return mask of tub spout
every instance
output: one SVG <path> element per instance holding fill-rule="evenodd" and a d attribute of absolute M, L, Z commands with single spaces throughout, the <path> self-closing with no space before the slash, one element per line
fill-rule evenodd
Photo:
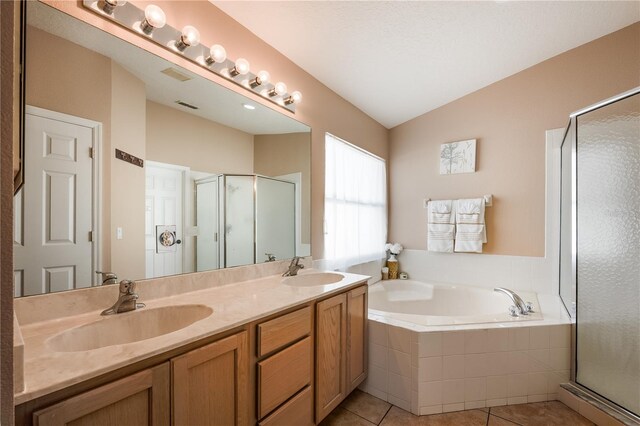
<path fill-rule="evenodd" d="M 494 288 L 494 291 L 503 293 L 509 297 L 512 301 L 516 307 L 519 314 L 522 315 L 527 315 L 530 311 L 527 305 L 521 297 L 513 291 L 509 289 L 500 287 L 498 288 Z"/>

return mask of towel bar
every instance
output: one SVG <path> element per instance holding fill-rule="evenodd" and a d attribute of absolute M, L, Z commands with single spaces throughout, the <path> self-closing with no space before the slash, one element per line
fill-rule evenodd
<path fill-rule="evenodd" d="M 489 195 L 484 195 L 483 197 L 485 205 L 485 207 L 491 207 L 492 205 L 493 197 L 490 193 Z M 431 198 L 425 198 L 423 201 L 423 206 L 425 209 L 428 208 L 428 202 L 433 200 L 429 199 Z"/>

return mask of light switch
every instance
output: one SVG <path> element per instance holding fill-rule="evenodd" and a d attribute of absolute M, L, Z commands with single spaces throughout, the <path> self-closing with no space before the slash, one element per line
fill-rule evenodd
<path fill-rule="evenodd" d="M 121 227 L 117 227 L 116 230 L 116 239 L 118 240 L 122 240 L 123 238 L 123 228 Z"/>

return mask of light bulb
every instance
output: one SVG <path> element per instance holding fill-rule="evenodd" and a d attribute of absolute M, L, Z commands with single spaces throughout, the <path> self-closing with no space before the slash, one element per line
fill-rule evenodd
<path fill-rule="evenodd" d="M 295 91 L 291 93 L 291 94 L 286 100 L 285 98 L 285 103 L 286 105 L 293 104 L 298 104 L 302 101 L 302 96 L 301 92 L 297 91 Z"/>
<path fill-rule="evenodd" d="M 284 95 L 287 91 L 287 87 L 285 83 L 281 82 L 276 82 L 274 88 L 269 91 L 268 93 L 270 97 L 279 96 L 280 96 Z"/>
<path fill-rule="evenodd" d="M 208 65 L 212 65 L 214 63 L 220 63 L 226 61 L 226 51 L 223 46 L 217 44 L 213 44 L 210 49 L 210 55 L 205 60 Z"/>
<path fill-rule="evenodd" d="M 195 27 L 187 25 L 182 29 L 182 33 L 180 38 L 175 44 L 176 48 L 181 52 L 185 50 L 186 48 L 191 46 L 194 47 L 198 45 L 200 41 L 200 33 Z"/>
<path fill-rule="evenodd" d="M 145 34 L 150 35 L 154 29 L 164 27 L 166 23 L 166 16 L 163 10 L 159 7 L 155 5 L 151 4 L 145 8 L 145 20 L 141 24 L 141 29 Z"/>
<path fill-rule="evenodd" d="M 236 62 L 234 67 L 230 70 L 230 74 L 233 78 L 234 77 L 238 75 L 244 75 L 248 73 L 250 68 L 249 62 L 245 59 L 243 58 L 239 58 Z"/>
<path fill-rule="evenodd" d="M 104 4 L 102 8 L 103 11 L 108 14 L 112 14 L 114 10 L 117 6 L 122 6 L 126 4 L 128 0 L 105 0 Z"/>
<path fill-rule="evenodd" d="M 270 76 L 269 72 L 265 70 L 262 70 L 257 73 L 257 75 L 250 83 L 251 88 L 255 88 L 261 85 L 265 85 L 269 82 Z"/>

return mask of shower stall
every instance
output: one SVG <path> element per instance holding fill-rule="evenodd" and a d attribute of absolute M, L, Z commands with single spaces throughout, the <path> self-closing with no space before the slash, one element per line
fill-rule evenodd
<path fill-rule="evenodd" d="M 630 425 L 640 419 L 640 87 L 572 114 L 562 146 L 560 295 L 574 321 L 571 382 L 567 389 Z"/>
<path fill-rule="evenodd" d="M 296 256 L 296 192 L 294 183 L 280 179 L 256 175 L 221 174 L 196 181 L 196 220 L 198 228 L 196 243 L 196 271 L 202 271 L 264 262 L 272 259 L 288 259 Z"/>

